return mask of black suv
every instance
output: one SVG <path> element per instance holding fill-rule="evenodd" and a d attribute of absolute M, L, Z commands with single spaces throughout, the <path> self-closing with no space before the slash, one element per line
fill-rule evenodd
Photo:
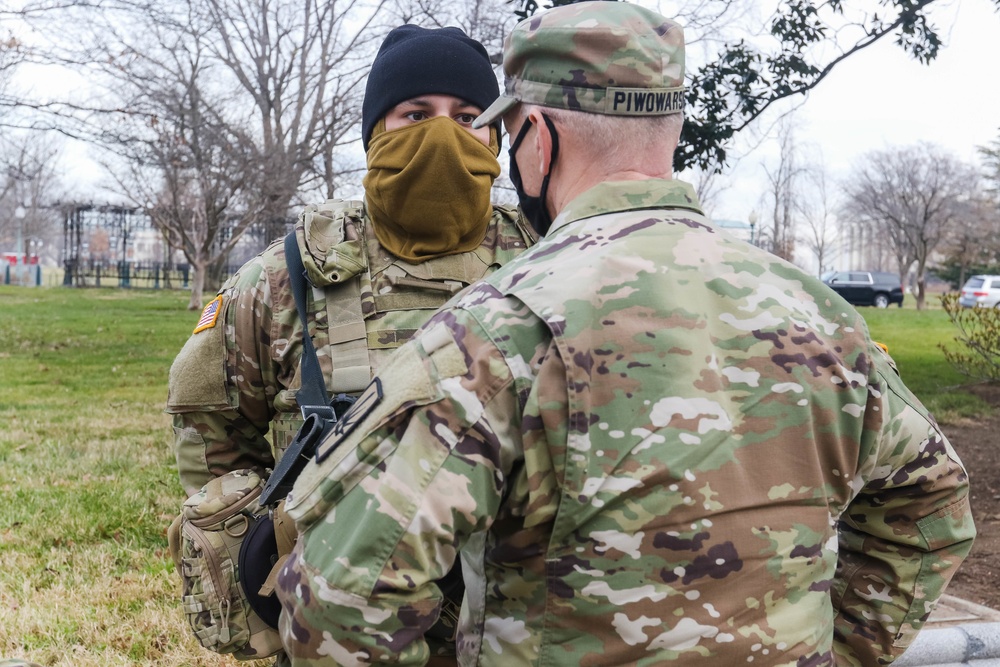
<path fill-rule="evenodd" d="M 827 272 L 821 277 L 822 281 L 853 305 L 870 305 L 879 308 L 885 308 L 893 302 L 902 308 L 904 296 L 902 287 L 898 275 L 882 272 L 858 271 Z"/>

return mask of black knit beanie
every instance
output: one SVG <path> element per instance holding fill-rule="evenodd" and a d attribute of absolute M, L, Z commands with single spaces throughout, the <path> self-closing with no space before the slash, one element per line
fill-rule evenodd
<path fill-rule="evenodd" d="M 425 94 L 445 94 L 455 96 L 484 110 L 499 96 L 499 87 L 487 53 L 482 44 L 466 35 L 461 29 L 454 27 L 427 29 L 412 25 L 403 25 L 392 30 L 382 44 L 374 61 L 368 78 L 362 110 L 362 139 L 366 152 L 374 125 L 393 107 L 403 101 Z"/>

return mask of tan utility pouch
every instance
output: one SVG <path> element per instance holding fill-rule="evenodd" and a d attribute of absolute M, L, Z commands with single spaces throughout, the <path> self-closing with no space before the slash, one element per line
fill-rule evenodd
<path fill-rule="evenodd" d="M 232 654 L 240 660 L 262 659 L 275 654 L 282 648 L 277 630 L 269 625 L 253 610 L 241 585 L 239 563 L 241 546 L 254 527 L 269 518 L 258 502 L 264 481 L 253 470 L 237 470 L 212 480 L 185 502 L 181 516 L 169 527 L 168 538 L 171 554 L 178 569 L 183 583 L 182 604 L 186 618 L 199 642 L 206 648 L 219 653 Z"/>

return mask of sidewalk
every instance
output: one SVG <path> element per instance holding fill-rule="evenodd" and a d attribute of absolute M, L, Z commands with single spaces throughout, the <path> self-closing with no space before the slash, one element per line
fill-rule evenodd
<path fill-rule="evenodd" d="M 913 644 L 893 665 L 901 667 L 958 667 L 966 665 L 973 667 L 1000 667 L 1000 611 L 945 594 Z"/>

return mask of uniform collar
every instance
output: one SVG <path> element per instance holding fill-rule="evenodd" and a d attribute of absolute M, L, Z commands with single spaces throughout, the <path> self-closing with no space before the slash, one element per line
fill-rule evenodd
<path fill-rule="evenodd" d="M 611 181 L 598 184 L 577 196 L 563 209 L 553 222 L 550 233 L 558 228 L 579 220 L 600 215 L 640 209 L 680 208 L 703 214 L 698 198 L 692 186 L 682 181 L 658 179 Z"/>

